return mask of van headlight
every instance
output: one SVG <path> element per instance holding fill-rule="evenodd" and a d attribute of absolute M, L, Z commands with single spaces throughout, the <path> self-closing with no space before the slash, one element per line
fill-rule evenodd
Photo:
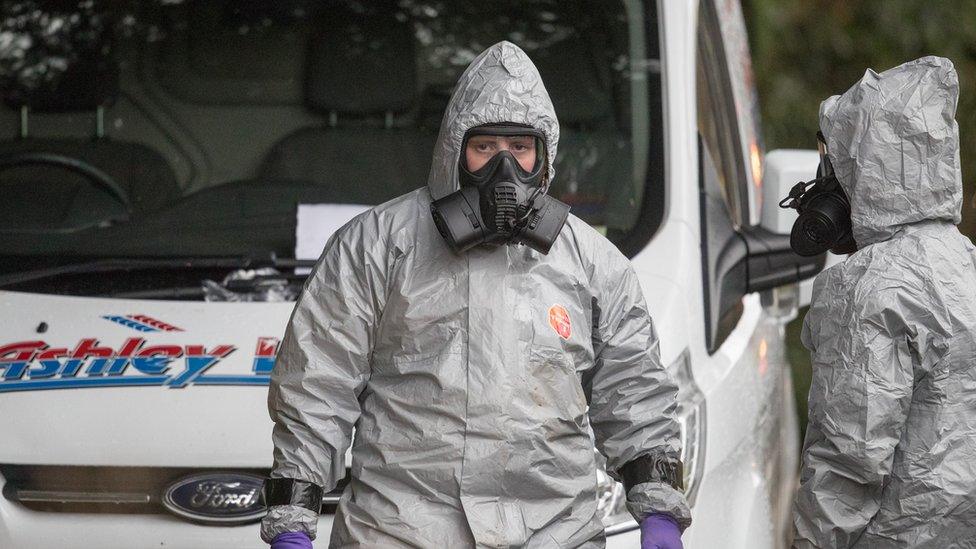
<path fill-rule="evenodd" d="M 694 505 L 703 472 L 705 452 L 705 400 L 704 395 L 695 381 L 691 368 L 689 352 L 685 351 L 666 369 L 678 385 L 677 408 L 677 417 L 680 427 L 685 494 L 690 505 Z M 626 495 L 623 485 L 610 478 L 605 471 L 605 462 L 602 456 L 598 454 L 597 463 L 598 510 L 604 523 L 607 536 L 632 530 L 638 527 L 626 507 Z"/>

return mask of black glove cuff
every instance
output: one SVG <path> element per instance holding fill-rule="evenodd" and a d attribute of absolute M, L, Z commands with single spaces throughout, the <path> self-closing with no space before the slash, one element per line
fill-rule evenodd
<path fill-rule="evenodd" d="M 683 493 L 683 465 L 681 461 L 658 455 L 643 455 L 629 462 L 620 468 L 619 472 L 627 491 L 639 484 L 647 482 L 662 482 L 671 486 Z"/>
<path fill-rule="evenodd" d="M 288 478 L 267 478 L 264 483 L 263 490 L 264 502 L 267 507 L 278 505 L 296 505 L 310 510 L 318 514 L 321 510 L 324 489 L 314 483 Z"/>

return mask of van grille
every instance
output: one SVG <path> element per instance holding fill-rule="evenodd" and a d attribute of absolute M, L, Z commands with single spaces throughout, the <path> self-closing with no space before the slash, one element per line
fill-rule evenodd
<path fill-rule="evenodd" d="M 6 481 L 3 487 L 3 496 L 34 511 L 76 513 L 144 514 L 167 513 L 162 503 L 162 495 L 170 484 L 188 475 L 222 472 L 248 473 L 265 477 L 269 473 L 268 469 L 255 468 L 239 469 L 144 467 L 71 466 L 0 464 L 0 474 Z M 333 514 L 339 498 L 348 480 L 348 474 L 334 490 L 323 497 L 322 513 Z"/>

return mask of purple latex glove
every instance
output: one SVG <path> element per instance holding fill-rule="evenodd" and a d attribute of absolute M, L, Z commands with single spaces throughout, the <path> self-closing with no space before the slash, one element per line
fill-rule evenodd
<path fill-rule="evenodd" d="M 302 532 L 286 532 L 278 535 L 271 541 L 270 549 L 313 549 L 312 542 L 306 533 Z"/>
<path fill-rule="evenodd" d="M 653 514 L 644 518 L 640 523 L 641 533 L 641 549 L 683 549 L 680 528 L 674 518 L 666 514 Z"/>

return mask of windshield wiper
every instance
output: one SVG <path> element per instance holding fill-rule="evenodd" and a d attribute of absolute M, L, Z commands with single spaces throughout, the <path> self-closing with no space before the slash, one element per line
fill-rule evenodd
<path fill-rule="evenodd" d="M 300 267 L 311 268 L 315 265 L 315 260 L 302 260 L 286 258 L 279 258 L 273 256 L 267 257 L 166 258 L 153 259 L 135 258 L 121 258 L 103 259 L 0 275 L 0 287 L 67 275 L 105 273 L 109 272 L 160 269 L 194 269 L 278 267 L 285 268 Z"/>

